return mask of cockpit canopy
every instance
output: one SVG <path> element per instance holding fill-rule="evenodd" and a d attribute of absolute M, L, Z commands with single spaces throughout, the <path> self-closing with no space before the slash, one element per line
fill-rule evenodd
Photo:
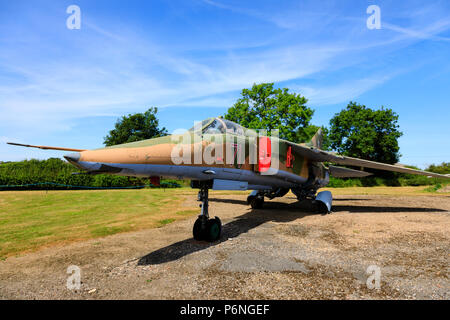
<path fill-rule="evenodd" d="M 218 117 L 216 118 L 209 118 L 202 121 L 198 126 L 198 128 L 195 126 L 188 131 L 194 131 L 194 129 L 199 130 L 201 128 L 202 134 L 222 134 L 229 133 L 239 135 L 245 135 L 245 128 L 231 121 Z"/>

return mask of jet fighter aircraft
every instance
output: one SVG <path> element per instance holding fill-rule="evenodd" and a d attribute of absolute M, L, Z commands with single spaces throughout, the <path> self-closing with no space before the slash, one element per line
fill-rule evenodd
<path fill-rule="evenodd" d="M 367 168 L 444 178 L 450 178 L 449 176 L 387 164 L 339 155 L 321 150 L 322 138 L 321 129 L 316 133 L 310 142 L 299 144 L 280 139 L 275 134 L 269 135 L 245 128 L 222 117 L 205 119 L 187 132 L 92 150 L 76 149 L 8 143 L 21 146 L 75 152 L 64 156 L 70 163 L 90 174 L 111 174 L 127 176 L 150 177 L 152 184 L 158 184 L 161 177 L 168 177 L 191 180 L 191 187 L 199 189 L 198 200 L 202 202 L 200 214 L 193 227 L 193 235 L 196 240 L 216 241 L 220 238 L 222 226 L 219 217 L 210 219 L 208 209 L 208 190 L 252 190 L 247 199 L 249 205 L 253 208 L 262 208 L 265 198 L 271 199 L 284 196 L 291 190 L 299 200 L 309 200 L 315 203 L 320 211 L 331 212 L 332 196 L 329 191 L 316 192 L 328 184 L 330 175 L 336 177 L 364 177 L 372 174 L 361 169 Z M 331 165 L 335 164 L 360 168 L 360 170 Z"/>

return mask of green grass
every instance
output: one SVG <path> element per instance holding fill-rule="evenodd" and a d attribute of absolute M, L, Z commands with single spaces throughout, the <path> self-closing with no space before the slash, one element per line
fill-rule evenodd
<path fill-rule="evenodd" d="M 160 220 L 158 221 L 159 227 L 161 227 L 167 224 L 171 223 L 175 221 L 175 219 L 171 218 L 167 219 Z"/>
<path fill-rule="evenodd" d="M 198 213 L 198 209 L 190 208 L 182 208 L 182 204 L 185 199 L 184 195 L 195 196 L 195 190 L 176 189 L 145 189 L 139 190 L 60 191 L 22 191 L 0 192 L 0 259 L 6 257 L 26 251 L 31 251 L 45 246 L 107 236 L 118 233 L 162 226 Z"/>
<path fill-rule="evenodd" d="M 185 210 L 177 211 L 176 214 L 182 216 L 191 216 L 197 214 L 199 214 L 199 210 L 197 208 L 195 209 Z"/>
<path fill-rule="evenodd" d="M 442 184 L 436 184 L 424 189 L 425 191 L 430 192 L 436 192 L 443 187 Z"/>

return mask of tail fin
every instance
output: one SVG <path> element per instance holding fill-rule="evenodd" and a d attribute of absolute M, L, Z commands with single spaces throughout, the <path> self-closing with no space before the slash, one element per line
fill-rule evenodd
<path fill-rule="evenodd" d="M 322 149 L 323 137 L 323 133 L 321 128 L 318 129 L 318 130 L 312 138 L 310 143 L 311 143 L 313 147 L 320 149 Z"/>

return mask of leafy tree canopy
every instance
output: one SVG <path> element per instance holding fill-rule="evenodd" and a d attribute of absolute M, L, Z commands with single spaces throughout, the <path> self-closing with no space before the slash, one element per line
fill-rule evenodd
<path fill-rule="evenodd" d="M 299 94 L 288 92 L 288 88 L 280 89 L 274 89 L 274 83 L 262 83 L 260 84 L 254 84 L 251 89 L 243 89 L 241 95 L 243 96 L 231 107 L 230 107 L 225 115 L 225 119 L 233 121 L 247 128 L 271 130 L 278 129 L 280 138 L 295 142 L 303 142 L 309 140 L 319 128 L 309 124 L 314 111 L 306 106 L 307 99 Z"/>
<path fill-rule="evenodd" d="M 104 145 L 109 146 L 143 140 L 167 135 L 167 131 L 165 127 L 159 129 L 159 122 L 156 116 L 158 109 L 155 107 L 151 107 L 144 113 L 129 114 L 128 116 L 124 116 L 116 121 L 115 127 L 104 139 Z"/>
<path fill-rule="evenodd" d="M 440 174 L 450 174 L 450 162 L 443 162 L 439 165 L 432 164 L 425 170 L 427 171 L 434 172 Z"/>
<path fill-rule="evenodd" d="M 398 139 L 403 133 L 399 131 L 398 120 L 398 115 L 391 109 L 382 107 L 380 110 L 374 110 L 354 102 L 350 102 L 345 109 L 335 115 L 330 121 L 329 139 L 332 149 L 344 155 L 375 161 L 393 164 L 398 162 L 400 156 L 399 151 Z"/>

